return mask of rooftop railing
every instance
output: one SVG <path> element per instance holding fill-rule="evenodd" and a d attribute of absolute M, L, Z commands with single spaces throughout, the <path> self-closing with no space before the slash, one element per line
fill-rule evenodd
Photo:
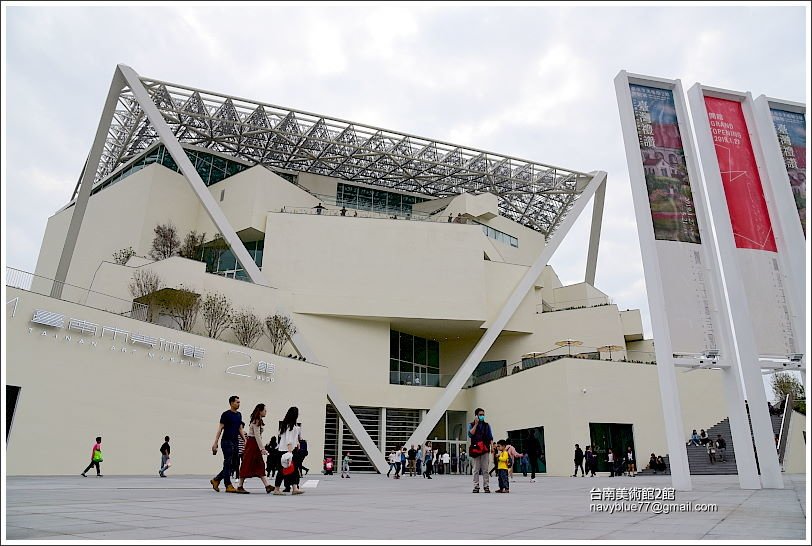
<path fill-rule="evenodd" d="M 143 321 L 148 321 L 148 306 L 131 300 L 122 299 L 95 291 L 65 283 L 61 283 L 55 280 L 18 269 L 6 267 L 6 286 L 50 297 L 61 290 L 61 295 L 58 299 L 100 310 Z"/>
<path fill-rule="evenodd" d="M 519 361 L 501 367 L 481 375 L 473 375 L 467 379 L 461 388 L 470 388 L 503 378 L 538 366 L 545 365 L 566 358 L 593 360 L 616 363 L 628 363 L 656 365 L 655 353 L 646 351 L 626 350 L 613 351 L 613 359 L 595 348 L 579 346 L 573 348 L 570 355 L 566 347 L 556 347 L 533 358 L 525 358 Z M 397 384 L 407 386 L 432 387 L 446 387 L 453 378 L 455 374 L 439 374 L 390 371 L 390 384 Z"/>
<path fill-rule="evenodd" d="M 441 214 L 429 214 L 417 212 L 406 213 L 399 211 L 388 212 L 384 210 L 377 211 L 373 211 L 361 209 L 341 208 L 337 208 L 324 206 L 320 207 L 296 207 L 284 206 L 280 210 L 271 212 L 328 216 L 337 216 L 380 219 L 388 219 L 439 223 L 459 223 L 468 224 L 473 222 L 462 216 L 458 217 L 452 217 L 451 222 L 449 222 L 449 216 Z"/>

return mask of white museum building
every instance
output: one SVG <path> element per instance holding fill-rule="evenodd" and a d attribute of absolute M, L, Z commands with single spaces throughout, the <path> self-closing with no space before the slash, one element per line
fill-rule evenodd
<path fill-rule="evenodd" d="M 571 475 L 574 444 L 593 445 L 603 472 L 607 448 L 622 452 L 632 445 L 641 470 L 651 454 L 668 455 L 653 340 L 645 339 L 639 310 L 622 310 L 594 284 L 607 173 L 572 170 L 143 77 L 120 64 L 87 163 L 69 203 L 49 218 L 35 272 L 7 270 L 6 321 L 7 469 L 8 475 L 79 474 L 96 436 L 103 436 L 106 474 L 156 474 L 164 435 L 172 437 L 173 472 L 214 475 L 222 463 L 209 450 L 229 395 L 240 395 L 244 421 L 256 403 L 267 403 L 271 430 L 290 405 L 297 405 L 310 453 L 304 465 L 320 470 L 323 457 L 353 456 L 355 471 L 386 471 L 385 452 L 428 440 L 455 460 L 467 444 L 465 427 L 477 407 L 484 408 L 496 438 L 510 438 L 520 451 L 531 436 L 540 442 L 541 475 Z M 180 321 L 171 304 L 189 292 L 197 303 L 222 295 L 236 314 L 289 317 L 297 332 L 275 352 L 268 335 L 253 336 L 247 347 L 231 326 L 213 334 L 202 309 Z M 685 369 L 677 374 L 686 442 L 692 430 L 725 431 L 726 407 L 719 369 Z M 585 281 L 564 286 L 547 262 L 588 203 L 594 202 Z M 805 419 L 791 411 L 777 419 L 777 432 L 786 436 L 781 457 L 785 472 L 804 472 Z M 173 225 L 180 243 L 191 231 L 201 237 L 182 254 L 154 259 L 155 227 Z M 692 474 L 706 472 L 704 449 L 698 459 L 688 448 Z M 711 472 L 736 473 L 734 453 Z M 135 279 L 152 279 L 151 292 L 136 293 Z"/>

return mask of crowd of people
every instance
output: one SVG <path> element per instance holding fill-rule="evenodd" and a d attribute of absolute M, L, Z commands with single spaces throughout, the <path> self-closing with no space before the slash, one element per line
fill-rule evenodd
<path fill-rule="evenodd" d="M 267 494 L 282 495 L 290 491 L 295 495 L 303 494 L 299 481 L 310 471 L 303 463 L 308 454 L 307 441 L 303 438 L 298 408 L 290 407 L 278 425 L 277 433 L 264 443 L 266 405 L 258 403 L 251 413 L 247 429 L 240 412 L 240 398 L 235 395 L 229 398 L 229 409 L 221 414 L 211 451 L 214 456 L 221 450 L 223 458 L 222 470 L 210 481 L 212 488 L 219 493 L 222 482 L 226 492 L 246 494 L 245 481 L 251 478 L 260 478 Z M 517 468 L 526 477 L 529 470 L 534 483 L 541 449 L 534 437 L 526 441 L 526 453 L 519 453 L 509 439 L 495 440 L 483 408 L 476 408 L 474 420 L 467 425 L 467 435 L 470 442 L 467 452 L 461 452 L 453 460 L 448 452 L 435 450 L 429 440 L 423 445 L 392 449 L 388 455 L 389 469 L 386 475 L 399 479 L 408 472 L 410 477 L 418 475 L 430 480 L 435 473 L 450 474 L 453 467 L 460 474 L 473 474 L 473 493 L 480 493 L 480 479 L 484 493 L 490 493 L 489 479 L 495 472 L 498 482 L 498 493 L 508 493 Z M 610 477 L 626 475 L 634 478 L 637 471 L 634 451 L 629 445 L 623 455 L 616 455 L 610 447 L 605 454 Z M 706 446 L 711 463 L 725 462 L 726 443 L 721 434 L 712 442 L 703 428 L 699 434 L 695 429 L 687 445 Z M 575 443 L 573 477 L 590 475 L 594 477 L 598 468 L 598 456 L 589 444 L 585 451 Z M 339 461 L 324 457 L 322 474 L 334 475 L 336 463 L 340 464 L 341 478 L 350 478 L 351 454 L 347 451 Z M 172 464 L 171 457 L 170 437 L 166 435 L 160 448 L 161 458 L 158 473 L 163 479 Z M 81 475 L 86 478 L 88 470 L 95 467 L 98 476 L 102 477 L 100 464 L 103 460 L 100 436 L 92 446 L 90 463 Z M 668 469 L 663 457 L 652 453 L 647 468 L 657 473 Z M 232 478 L 240 481 L 235 488 Z"/>

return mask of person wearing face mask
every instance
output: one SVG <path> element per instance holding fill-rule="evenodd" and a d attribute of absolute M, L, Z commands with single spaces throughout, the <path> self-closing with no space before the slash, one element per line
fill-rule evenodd
<path fill-rule="evenodd" d="M 479 475 L 482 475 L 483 488 L 485 493 L 490 493 L 489 482 L 488 468 L 491 446 L 493 441 L 493 437 L 490 425 L 485 420 L 485 413 L 483 408 L 477 408 L 475 411 L 475 419 L 468 427 L 468 435 L 471 440 L 471 444 L 469 450 L 473 467 L 473 480 L 474 484 L 473 493 L 479 493 L 480 489 L 479 480 Z"/>

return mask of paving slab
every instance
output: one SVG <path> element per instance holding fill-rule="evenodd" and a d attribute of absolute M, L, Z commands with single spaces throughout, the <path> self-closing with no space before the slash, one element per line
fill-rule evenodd
<path fill-rule="evenodd" d="M 213 492 L 206 476 L 174 475 L 166 479 L 149 476 L 106 476 L 97 480 L 78 477 L 6 477 L 6 526 L 3 531 L 6 540 L 158 540 L 169 541 L 202 540 L 436 540 L 687 540 L 809 540 L 805 500 L 806 476 L 784 475 L 785 490 L 739 490 L 737 476 L 693 476 L 693 492 L 676 492 L 676 498 L 666 503 L 717 503 L 717 511 L 655 513 L 649 508 L 632 511 L 596 511 L 591 505 L 613 506 L 614 501 L 592 501 L 592 488 L 670 488 L 670 480 L 663 476 L 583 479 L 540 476 L 534 484 L 521 477 L 511 484 L 511 494 L 471 494 L 471 476 L 438 476 L 432 480 L 411 477 L 395 480 L 376 475 L 355 474 L 352 480 L 321 476 L 317 487 L 307 489 L 306 495 L 267 496 L 259 484 L 247 483 L 250 496 Z M 475 512 L 500 525 L 473 531 L 467 523 Z"/>

